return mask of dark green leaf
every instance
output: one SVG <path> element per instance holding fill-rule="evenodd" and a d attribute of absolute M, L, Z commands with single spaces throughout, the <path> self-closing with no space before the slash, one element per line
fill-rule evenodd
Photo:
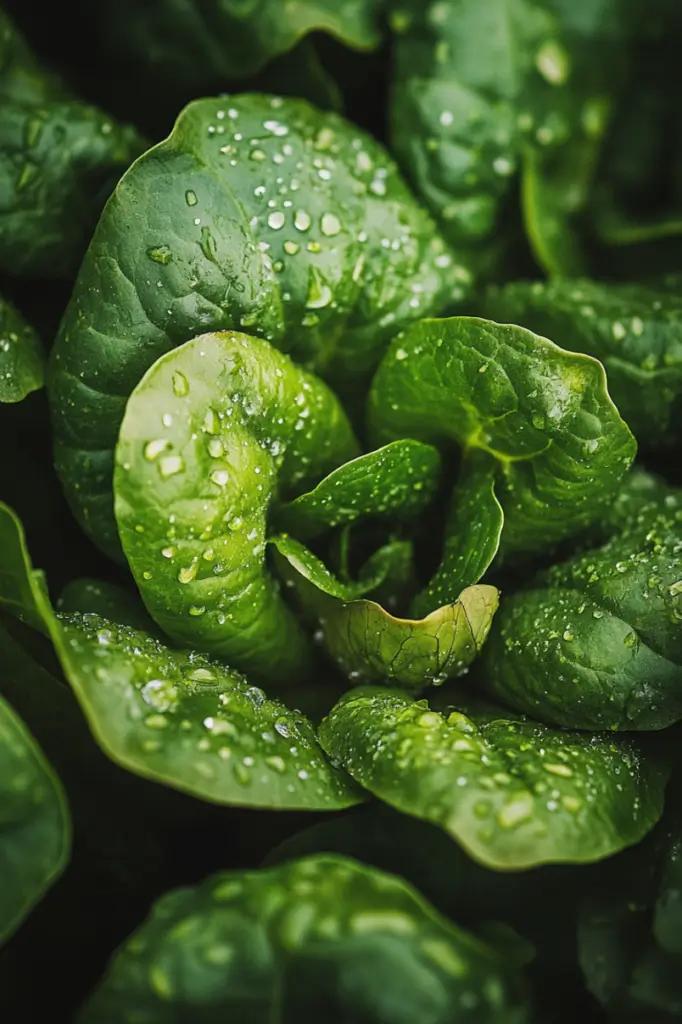
<path fill-rule="evenodd" d="M 88 533 L 110 553 L 119 551 L 111 499 L 112 456 L 127 397 L 153 362 L 167 350 L 205 332 L 238 329 L 263 336 L 301 362 L 315 366 L 339 388 L 345 379 L 368 376 L 390 337 L 405 324 L 442 307 L 456 291 L 464 295 L 470 274 L 453 260 L 427 214 L 415 202 L 386 152 L 365 134 L 336 115 L 319 111 L 302 101 L 252 94 L 197 101 L 184 109 L 170 137 L 134 163 L 106 206 L 83 264 L 54 349 L 50 388 L 54 417 L 58 468 L 71 504 Z"/>
<path fill-rule="evenodd" d="M 605 513 L 635 454 L 635 442 L 608 395 L 603 367 L 594 359 L 562 350 L 551 342 L 524 329 L 470 317 L 424 320 L 396 338 L 375 375 L 370 394 L 370 415 L 375 434 L 382 442 L 406 436 L 437 444 L 457 442 L 466 449 L 481 449 L 497 460 L 497 498 L 504 512 L 503 552 L 537 552 L 581 531 Z"/>
<path fill-rule="evenodd" d="M 682 303 L 678 297 L 638 285 L 603 284 L 581 279 L 546 284 L 517 282 L 488 292 L 486 311 L 497 320 L 520 324 L 544 335 L 555 338 L 567 349 L 591 355 L 601 360 L 607 372 L 609 390 L 619 410 L 640 443 L 654 447 L 679 439 L 679 414 L 682 403 Z"/>
<path fill-rule="evenodd" d="M 61 592 L 56 607 L 58 612 L 67 613 L 91 613 L 109 619 L 115 623 L 152 633 L 159 632 L 158 628 L 146 611 L 138 595 L 132 589 L 128 590 L 115 584 L 92 579 L 81 578 L 71 581 Z"/>
<path fill-rule="evenodd" d="M 175 1020 L 210 1021 L 228 1020 L 233 1024 L 297 1024 L 301 1021 L 362 1022 L 369 1024 L 450 1024 L 455 1019 L 478 1024 L 522 1024 L 527 1018 L 519 979 L 488 946 L 444 920 L 404 881 L 341 857 L 317 856 L 258 872 L 226 873 L 163 897 L 143 926 L 116 955 L 103 982 L 79 1018 L 80 1024 L 120 1024 L 135 1017 L 164 1024 Z"/>
<path fill-rule="evenodd" d="M 562 732 L 493 708 L 465 714 L 449 707 L 442 714 L 391 690 L 368 688 L 348 692 L 319 727 L 322 745 L 360 784 L 397 809 L 440 826 L 482 864 L 499 869 L 518 869 L 551 862 L 587 862 L 600 859 L 640 840 L 661 816 L 666 770 L 652 758 L 644 756 L 634 742 L 602 735 Z"/>
<path fill-rule="evenodd" d="M 0 299 L 0 403 L 13 403 L 21 401 L 30 393 L 41 388 L 43 384 L 45 355 L 40 340 L 35 332 L 6 300 Z"/>
<path fill-rule="evenodd" d="M 48 622 L 52 614 L 43 573 L 32 569 L 23 530 L 17 516 L 8 506 L 0 501 L 0 607 L 4 606 L 15 615 L 35 628 L 48 633 Z"/>
<path fill-rule="evenodd" d="M 68 858 L 70 845 L 70 822 L 62 787 L 28 730 L 4 699 L 0 696 L 0 878 L 0 941 L 5 940 L 16 928 L 62 871 Z"/>
<path fill-rule="evenodd" d="M 315 488 L 276 510 L 277 526 L 303 539 L 311 538 L 330 528 L 355 522 L 362 517 L 374 517 L 404 520 L 416 517 L 432 499 L 437 485 L 440 469 L 440 458 L 436 448 L 404 438 L 344 464 L 323 479 Z"/>
<path fill-rule="evenodd" d="M 308 643 L 265 567 L 267 512 L 277 490 L 290 491 L 355 454 L 356 443 L 339 402 L 323 383 L 297 366 L 263 340 L 227 333 L 196 338 L 158 360 L 135 389 L 128 403 L 116 452 L 115 486 L 116 514 L 122 546 L 148 610 L 171 638 L 225 658 L 234 666 L 274 677 L 281 685 L 302 675 L 309 659 Z"/>

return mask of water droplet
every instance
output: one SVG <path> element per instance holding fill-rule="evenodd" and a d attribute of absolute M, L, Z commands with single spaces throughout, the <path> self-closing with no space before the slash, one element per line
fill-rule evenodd
<path fill-rule="evenodd" d="M 207 447 L 209 454 L 212 458 L 220 458 L 224 453 L 224 447 L 222 441 L 218 438 L 212 438 L 208 443 Z"/>
<path fill-rule="evenodd" d="M 167 265 L 173 260 L 173 254 L 170 248 L 166 244 L 154 247 L 147 248 L 147 257 L 151 260 L 162 265 Z"/>
<path fill-rule="evenodd" d="M 196 194 L 193 190 L 187 190 L 185 193 L 185 200 L 188 206 L 192 207 L 196 205 L 198 200 Z"/>
<path fill-rule="evenodd" d="M 554 775 L 567 778 L 571 777 L 573 774 L 572 770 L 568 766 L 563 764 L 543 763 L 542 767 L 547 772 Z"/>
<path fill-rule="evenodd" d="M 149 728 L 155 729 L 157 730 L 166 728 L 168 724 L 167 718 L 160 714 L 150 715 L 145 719 L 145 725 Z"/>
<path fill-rule="evenodd" d="M 273 211 L 268 215 L 267 222 L 269 227 L 274 230 L 279 230 L 284 226 L 286 218 L 284 213 L 280 211 Z"/>
<path fill-rule="evenodd" d="M 300 231 L 306 231 L 310 228 L 312 221 L 310 215 L 306 212 L 302 210 L 298 210 L 295 215 L 294 222 L 294 227 Z"/>
<path fill-rule="evenodd" d="M 183 584 L 187 584 L 193 581 L 196 577 L 198 570 L 198 562 L 195 558 L 190 565 L 186 567 L 182 567 L 179 571 L 177 577 L 178 581 Z"/>
<path fill-rule="evenodd" d="M 233 773 L 237 782 L 241 785 L 245 786 L 249 784 L 251 780 L 251 777 L 247 767 L 241 761 L 235 761 L 233 768 Z"/>
<path fill-rule="evenodd" d="M 285 252 L 290 255 L 296 255 L 300 250 L 300 245 L 297 243 L 289 240 L 285 242 L 283 247 Z"/>
<path fill-rule="evenodd" d="M 286 719 L 280 718 L 275 721 L 274 726 L 275 731 L 281 736 L 285 738 L 289 738 L 291 736 L 291 732 L 289 724 Z"/>
<path fill-rule="evenodd" d="M 145 446 L 144 451 L 144 457 L 149 461 L 153 461 L 169 447 L 169 441 L 166 439 L 157 439 L 148 442 Z"/>
<path fill-rule="evenodd" d="M 508 800 L 497 813 L 497 819 L 500 825 L 505 828 L 513 828 L 518 826 L 532 817 L 534 808 L 534 802 L 530 793 L 522 792 L 515 795 Z"/>
<path fill-rule="evenodd" d="M 396 360 L 403 361 L 408 358 L 408 352 L 402 348 L 397 348 L 395 355 Z"/>
<path fill-rule="evenodd" d="M 341 230 L 341 222 L 333 213 L 325 213 L 321 219 L 321 230 L 324 235 L 329 237 L 333 237 L 339 234 Z"/>
<path fill-rule="evenodd" d="M 205 606 L 191 605 L 189 608 L 189 615 L 194 617 L 198 617 L 204 615 L 206 610 Z"/>
<path fill-rule="evenodd" d="M 564 85 L 570 73 L 570 57 L 561 44 L 555 40 L 547 40 L 540 47 L 537 52 L 535 61 L 537 69 L 547 82 L 553 85 Z"/>
<path fill-rule="evenodd" d="M 286 768 L 286 764 L 283 758 L 279 756 L 270 756 L 265 758 L 265 764 L 273 770 L 281 774 L 285 772 Z"/>
<path fill-rule="evenodd" d="M 229 473 L 223 469 L 215 469 L 210 475 L 211 481 L 217 486 L 222 487 L 226 486 L 229 480 Z"/>
<path fill-rule="evenodd" d="M 333 296 L 331 289 L 324 279 L 319 270 L 315 267 L 311 267 L 309 273 L 308 292 L 306 300 L 306 307 L 310 309 L 326 308 L 332 300 Z"/>
<path fill-rule="evenodd" d="M 182 457 L 178 455 L 170 455 L 162 458 L 158 465 L 160 475 L 164 478 L 168 478 L 183 471 L 185 467 Z"/>
<path fill-rule="evenodd" d="M 180 397 L 186 396 L 189 392 L 189 383 L 185 375 L 180 371 L 174 371 L 172 379 L 172 385 L 175 396 Z"/>

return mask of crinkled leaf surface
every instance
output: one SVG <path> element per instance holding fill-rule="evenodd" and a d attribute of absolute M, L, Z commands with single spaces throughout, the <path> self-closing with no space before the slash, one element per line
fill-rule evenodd
<path fill-rule="evenodd" d="M 70 821 L 64 793 L 60 783 L 28 730 L 6 701 L 0 696 L 0 879 L 0 941 L 7 939 L 64 868 L 69 855 L 70 841 Z"/>
<path fill-rule="evenodd" d="M 276 808 L 333 810 L 357 802 L 360 796 L 344 774 L 331 766 L 318 745 L 311 722 L 247 683 L 243 676 L 196 652 L 174 651 L 140 630 L 117 625 L 92 614 L 60 616 L 62 641 L 60 652 L 65 671 L 84 709 L 97 740 L 112 759 L 139 774 L 216 803 Z"/>
<path fill-rule="evenodd" d="M 37 334 L 23 319 L 9 302 L 0 298 L 0 403 L 13 403 L 21 401 L 30 393 L 41 388 L 44 380 L 44 370 L 45 354 Z"/>
<path fill-rule="evenodd" d="M 454 490 L 445 531 L 444 547 L 440 565 L 427 586 L 413 601 L 412 611 L 415 616 L 424 615 L 455 600 L 464 589 L 479 582 L 498 554 L 504 522 L 504 513 L 496 495 L 495 478 L 496 461 L 487 452 L 471 450 L 465 458 L 459 480 Z"/>
<path fill-rule="evenodd" d="M 594 356 L 602 361 L 607 372 L 609 390 L 619 410 L 641 444 L 655 448 L 678 438 L 682 388 L 682 303 L 677 295 L 658 291 L 639 285 L 608 284 L 579 279 L 544 283 L 517 282 L 489 291 L 485 302 L 486 312 L 496 320 L 516 323 L 557 340 L 565 348 Z"/>
<path fill-rule="evenodd" d="M 77 268 L 105 199 L 117 179 L 144 147 L 136 130 L 118 123 L 99 109 L 71 99 L 56 78 L 39 67 L 25 42 L 3 12 L 0 16 L 1 33 L 0 96 L 4 97 L 0 114 L 0 268 L 7 273 L 47 277 L 69 277 Z"/>
<path fill-rule="evenodd" d="M 480 666 L 482 684 L 495 696 L 546 721 L 575 728 L 661 729 L 682 718 L 682 508 L 677 491 L 668 489 L 669 502 L 649 501 L 616 514 L 624 524 L 605 545 L 550 568 L 536 584 L 537 588 L 505 599 Z"/>
<path fill-rule="evenodd" d="M 193 102 L 181 114 L 170 137 L 139 159 L 122 179 L 104 210 L 84 261 L 54 349 L 50 385 L 59 472 L 71 504 L 88 533 L 110 553 L 119 551 L 111 498 L 112 455 L 127 397 L 153 362 L 167 350 L 207 331 L 248 330 L 322 371 L 338 386 L 342 378 L 369 374 L 390 337 L 405 324 L 439 308 L 466 289 L 470 274 L 448 252 L 428 215 L 416 204 L 387 153 L 365 134 L 336 115 L 316 110 L 304 101 L 250 94 Z"/>
<path fill-rule="evenodd" d="M 442 827 L 478 862 L 499 869 L 518 869 L 551 862 L 591 862 L 640 841 L 661 815 L 666 769 L 650 755 L 644 755 L 633 740 L 616 740 L 608 735 L 573 733 L 549 728 L 500 709 L 484 707 L 466 714 L 449 706 L 441 713 L 389 689 L 367 688 L 350 691 L 323 721 L 319 733 L 323 748 L 373 794 L 398 809 Z"/>
<path fill-rule="evenodd" d="M 277 525 L 303 539 L 313 537 L 330 528 L 353 523 L 362 517 L 378 517 L 401 521 L 416 517 L 433 498 L 440 472 L 440 456 L 433 446 L 409 439 L 401 439 L 343 464 L 322 480 L 314 489 L 279 507 L 276 513 Z"/>
<path fill-rule="evenodd" d="M 567 352 L 550 341 L 522 328 L 469 317 L 423 320 L 395 339 L 376 373 L 370 393 L 370 419 L 376 436 L 383 441 L 407 436 L 434 444 L 458 443 L 466 449 L 482 449 L 497 461 L 497 498 L 504 513 L 502 552 L 537 552 L 584 529 L 607 509 L 635 454 L 635 441 L 608 395 L 603 367 L 591 357 Z"/>
<path fill-rule="evenodd" d="M 201 654 L 169 648 L 146 631 L 110 621 L 92 613 L 66 613 L 55 617 L 48 600 L 42 574 L 32 569 L 19 522 L 7 508 L 0 505 L 0 550 L 10 551 L 11 574 L 0 574 L 0 602 L 49 633 L 66 677 L 80 703 L 97 742 L 111 759 L 134 773 L 215 803 L 293 809 L 335 809 L 355 803 L 362 797 L 344 773 L 331 766 L 317 742 L 312 724 L 302 715 L 270 699 L 259 689 L 248 684 L 242 675 Z"/>
<path fill-rule="evenodd" d="M 142 6 L 131 0 L 106 0 L 97 11 L 114 45 L 125 54 L 152 67 L 156 78 L 169 84 L 181 82 L 196 93 L 220 80 L 250 76 L 273 58 L 289 50 L 307 34 L 316 31 L 328 33 L 346 45 L 361 50 L 373 50 L 380 42 L 378 18 L 384 0 L 277 0 L 205 0 L 197 4 L 188 4 L 180 0 L 149 0 Z"/>
<path fill-rule="evenodd" d="M 416 187 L 453 241 L 475 243 L 489 240 L 497 227 L 501 203 L 513 190 L 518 169 L 533 178 L 525 188 L 527 228 L 537 258 L 549 271 L 566 271 L 572 241 L 566 220 L 586 205 L 594 165 L 608 122 L 612 96 L 618 84 L 633 7 L 623 0 L 594 4 L 557 3 L 552 0 L 454 0 L 434 5 L 402 0 L 392 5 L 391 24 L 397 36 L 392 111 L 392 135 L 396 151 Z"/>
<path fill-rule="evenodd" d="M 197 337 L 158 360 L 135 389 L 127 405 L 116 453 L 115 486 L 116 514 L 122 546 L 148 610 L 171 638 L 226 658 L 231 664 L 285 682 L 303 674 L 309 658 L 307 641 L 265 566 L 267 515 L 270 502 L 279 490 L 286 492 L 355 454 L 356 443 L 340 403 L 325 385 L 261 339 L 229 333 Z"/>
<path fill-rule="evenodd" d="M 371 1024 L 449 1024 L 455 1019 L 472 1023 L 521 1024 L 527 1019 L 519 978 L 490 948 L 437 914 L 416 891 L 398 878 L 364 866 L 346 857 L 314 856 L 266 870 L 218 874 L 194 889 L 183 889 L 163 897 L 144 924 L 115 957 L 103 982 L 79 1017 L 81 1024 L 120 1024 L 134 1016 L 159 1023 L 189 1019 L 211 1023 L 227 1019 L 236 1024 L 294 1024 L 302 1020 L 324 1019 L 332 1024 L 361 1020 Z"/>

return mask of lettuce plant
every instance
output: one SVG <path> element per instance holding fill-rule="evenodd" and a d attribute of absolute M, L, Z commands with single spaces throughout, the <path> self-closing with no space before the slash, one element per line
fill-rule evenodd
<path fill-rule="evenodd" d="M 341 1024 L 557 1024 L 561 1020 L 658 1024 L 681 1015 L 679 732 L 682 715 L 682 492 L 680 488 L 680 263 L 673 219 L 661 231 L 636 207 L 646 183 L 675 179 L 651 208 L 673 210 L 680 183 L 655 154 L 678 152 L 658 138 L 636 158 L 622 132 L 630 96 L 659 110 L 648 133 L 670 124 L 671 97 L 638 55 L 670 65 L 665 34 L 679 23 L 671 4 L 548 0 L 413 3 L 408 0 L 178 0 L 98 5 L 86 18 L 109 87 L 126 60 L 146 111 L 188 94 L 168 137 L 152 145 L 89 102 L 103 96 L 81 63 L 53 56 L 29 1 L 14 12 L 28 39 L 1 13 L 0 270 L 0 442 L 0 985 L 12 1020 L 38 1019 L 33 965 L 59 947 L 66 965 L 54 997 L 54 1018 L 96 1024 L 329 1020 Z M 359 106 L 352 76 L 361 65 L 375 76 L 376 92 Z M 291 69 L 285 97 L 265 85 Z M 624 222 L 642 229 L 623 241 Z"/>

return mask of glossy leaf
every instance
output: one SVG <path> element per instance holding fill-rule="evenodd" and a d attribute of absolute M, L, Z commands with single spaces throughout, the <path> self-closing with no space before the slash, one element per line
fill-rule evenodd
<path fill-rule="evenodd" d="M 68 859 L 70 844 L 70 820 L 62 787 L 28 730 L 6 701 L 0 696 L 0 878 L 0 941 L 7 939 L 62 871 Z"/>
<path fill-rule="evenodd" d="M 478 244 L 489 241 L 499 229 L 501 206 L 514 190 L 518 170 L 524 171 L 527 230 L 537 259 L 549 272 L 567 272 L 575 267 L 572 218 L 586 207 L 594 168 L 608 124 L 612 98 L 619 85 L 635 6 L 620 0 L 588 5 L 531 0 L 454 0 L 435 7 L 412 0 L 401 0 L 392 6 L 391 23 L 397 38 L 392 105 L 392 134 L 395 150 L 417 188 L 452 242 Z"/>
<path fill-rule="evenodd" d="M 65 672 L 79 699 L 99 744 L 112 759 L 135 773 L 215 803 L 275 808 L 332 810 L 347 806 L 361 797 L 344 775 L 329 764 L 316 741 L 312 725 L 305 717 L 270 699 L 236 672 L 198 653 L 172 650 L 142 631 L 117 625 L 97 615 L 61 615 L 60 655 Z"/>
<path fill-rule="evenodd" d="M 153 362 L 169 349 L 207 331 L 248 330 L 323 372 L 338 388 L 344 380 L 369 374 L 390 337 L 401 327 L 464 293 L 471 276 L 449 253 L 427 214 L 416 204 L 386 152 L 369 137 L 336 115 L 319 111 L 303 101 L 249 94 L 196 101 L 183 110 L 170 137 L 138 160 L 120 182 L 102 215 L 82 267 L 54 349 L 50 386 L 55 428 L 57 465 L 70 502 L 87 532 L 110 553 L 119 551 L 111 499 L 112 455 L 127 397 Z M 102 293 L 110 297 L 105 304 L 94 298 Z"/>
<path fill-rule="evenodd" d="M 311 32 L 325 32 L 337 38 L 344 44 L 360 50 L 372 50 L 380 43 L 378 16 L 384 0 L 292 0 L 283 8 L 280 0 L 208 0 L 197 7 L 175 0 L 147 0 L 143 7 L 130 0 L 106 0 L 96 11 L 103 24 L 100 31 L 108 33 L 112 44 L 130 59 L 152 66 L 155 80 L 171 85 L 182 84 L 196 93 L 220 80 L 245 77 L 257 72 L 271 59 L 290 50 L 301 39 Z"/>
<path fill-rule="evenodd" d="M 463 712 L 449 705 L 442 713 L 389 690 L 371 687 L 348 692 L 319 727 L 320 742 L 331 757 L 339 761 L 356 781 L 397 809 L 440 826 L 480 863 L 498 869 L 519 869 L 545 863 L 596 861 L 640 840 L 661 816 L 666 770 L 649 755 L 642 754 L 633 740 L 616 740 L 609 735 L 571 733 L 547 727 L 491 706 Z"/>
<path fill-rule="evenodd" d="M 678 418 L 682 402 L 682 303 L 678 297 L 638 285 L 605 284 L 580 279 L 547 283 L 516 282 L 499 289 L 490 289 L 486 301 L 486 312 L 497 320 L 516 323 L 559 341 L 563 347 L 601 359 L 607 373 L 609 390 L 619 410 L 641 444 L 657 447 L 679 438 Z"/>
<path fill-rule="evenodd" d="M 648 503 L 631 510 L 629 521 L 604 545 L 551 568 L 535 585 L 541 588 L 518 593 L 504 602 L 481 664 L 481 680 L 488 691 L 520 710 L 534 714 L 545 721 L 576 728 L 661 729 L 682 718 L 682 508 Z"/>
<path fill-rule="evenodd" d="M 268 506 L 276 493 L 299 487 L 355 454 L 356 444 L 341 405 L 325 385 L 262 340 L 240 334 L 203 335 L 170 352 L 154 364 L 132 394 L 127 407 L 116 452 L 115 486 L 116 514 L 122 546 L 148 610 L 171 638 L 226 658 L 232 666 L 275 677 L 281 685 L 302 675 L 310 657 L 306 640 L 264 565 Z"/>
<path fill-rule="evenodd" d="M 0 91 L 3 101 L 0 116 L 0 267 L 5 273 L 47 277 L 68 277 L 77 267 L 105 198 L 117 179 L 144 147 L 135 129 L 121 125 L 97 108 L 72 99 L 54 76 L 41 70 L 15 27 L 4 13 L 0 13 L 1 52 Z"/>
<path fill-rule="evenodd" d="M 502 552 L 539 552 L 579 532 L 598 519 L 609 505 L 635 454 L 635 442 L 608 395 L 603 367 L 594 359 L 564 351 L 550 341 L 521 328 L 469 317 L 424 320 L 396 338 L 376 373 L 370 393 L 370 420 L 378 440 L 385 441 L 405 436 L 440 445 L 457 442 L 467 450 L 481 449 L 497 461 L 497 498 L 504 513 Z"/>
<path fill-rule="evenodd" d="M 26 545 L 23 529 L 15 512 L 0 501 L 0 605 L 5 607 L 19 618 L 35 628 L 44 632 L 48 631 L 47 622 L 51 614 L 45 581 L 42 573 L 32 568 Z"/>
<path fill-rule="evenodd" d="M 21 401 L 30 393 L 41 388 L 43 384 L 45 355 L 40 340 L 35 332 L 23 319 L 8 301 L 0 299 L 0 403 L 13 403 Z"/>
<path fill-rule="evenodd" d="M 324 1017 L 331 1024 L 361 1020 L 371 1024 L 411 1024 L 416 1021 L 449 1024 L 453 1019 L 501 1024 L 523 1024 L 527 1019 L 519 977 L 487 946 L 440 916 L 403 880 L 342 857 L 318 856 L 255 872 L 232 872 L 214 876 L 195 888 L 186 888 L 161 898 L 149 918 L 114 958 L 106 977 L 79 1017 L 80 1024 L 119 1024 L 138 1015 L 160 1023 L 184 1018 L 212 1022 L 227 1018 L 235 1024 L 268 1024 L 275 1019 L 285 1024 Z"/>
<path fill-rule="evenodd" d="M 334 608 L 337 601 L 345 602 L 354 601 L 382 585 L 390 574 L 396 561 L 401 565 L 404 557 L 404 545 L 400 543 L 389 543 L 375 552 L 367 561 L 355 579 L 341 578 L 330 571 L 324 562 L 297 540 L 287 535 L 276 535 L 267 541 L 275 553 L 275 563 L 286 586 L 293 588 L 305 614 L 313 618 L 318 614 L 324 614 L 324 610 Z"/>
<path fill-rule="evenodd" d="M 453 603 L 437 609 L 421 619 L 407 619 L 394 616 L 372 600 L 356 600 L 324 610 L 320 623 L 326 648 L 333 659 L 346 675 L 355 682 L 380 681 L 409 689 L 420 690 L 429 685 L 440 685 L 450 678 L 463 674 L 478 655 L 487 637 L 499 600 L 498 592 L 493 586 L 481 585 L 466 588 Z"/>
<path fill-rule="evenodd" d="M 400 521 L 416 517 L 433 498 L 440 472 L 440 456 L 434 447 L 404 438 L 345 463 L 322 480 L 314 489 L 279 507 L 276 512 L 277 525 L 303 539 L 311 538 L 331 528 L 352 523 L 363 517 L 377 517 Z"/>
<path fill-rule="evenodd" d="M 496 495 L 495 475 L 496 461 L 485 452 L 473 450 L 467 454 L 457 485 L 454 490 L 445 531 L 444 547 L 440 565 L 424 591 L 417 596 L 411 606 L 414 616 L 425 616 L 435 609 L 456 600 L 465 588 L 478 583 L 494 560 L 499 550 L 504 522 L 504 513 Z"/>

